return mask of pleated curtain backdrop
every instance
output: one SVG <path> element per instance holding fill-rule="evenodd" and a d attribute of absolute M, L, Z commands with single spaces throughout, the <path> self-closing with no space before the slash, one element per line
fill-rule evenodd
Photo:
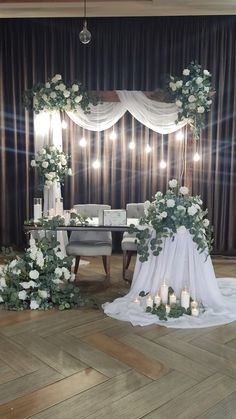
<path fill-rule="evenodd" d="M 92 43 L 86 46 L 80 44 L 78 36 L 83 19 L 0 19 L 0 122 L 1 126 L 0 187 L 1 202 L 0 209 L 0 245 L 16 244 L 21 247 L 24 242 L 22 227 L 24 220 L 31 216 L 33 196 L 37 195 L 37 180 L 29 165 L 34 152 L 33 125 L 33 115 L 24 110 L 22 103 L 22 93 L 36 82 L 45 81 L 56 73 L 61 73 L 66 81 L 78 79 L 90 90 L 134 90 L 151 91 L 163 86 L 165 74 L 181 75 L 182 68 L 195 59 L 212 73 L 212 79 L 216 92 L 213 102 L 212 110 L 208 115 L 208 124 L 202 135 L 201 145 L 202 159 L 198 164 L 192 164 L 193 192 L 202 195 L 205 206 L 209 208 L 210 218 L 213 222 L 215 231 L 215 254 L 236 255 L 236 182 L 235 133 L 236 97 L 235 93 L 236 77 L 236 17 L 222 16 L 200 17 L 91 18 L 88 24 L 92 34 Z M 65 114 L 69 127 L 63 133 L 63 148 L 72 155 L 72 165 L 75 176 L 71 179 L 66 179 L 63 195 L 67 209 L 75 203 L 108 203 L 117 208 L 124 207 L 127 202 L 149 200 L 157 189 L 165 190 L 169 177 L 180 177 L 183 172 L 183 155 L 186 151 L 184 145 L 175 141 L 174 134 L 161 136 L 143 126 L 126 114 L 115 126 L 118 136 L 116 141 L 109 140 L 109 131 L 98 133 L 87 132 L 73 124 Z M 98 157 L 102 160 L 102 169 L 95 172 L 91 167 L 92 161 Z M 80 148 L 77 143 L 84 133 L 89 143 L 87 149 Z M 168 170 L 161 171 L 159 164 L 162 154 L 168 162 Z M 132 153 L 126 146 L 130 140 L 135 140 L 136 148 Z M 145 153 L 146 142 L 153 148 L 150 154 Z M 188 155 L 189 165 L 192 157 Z"/>

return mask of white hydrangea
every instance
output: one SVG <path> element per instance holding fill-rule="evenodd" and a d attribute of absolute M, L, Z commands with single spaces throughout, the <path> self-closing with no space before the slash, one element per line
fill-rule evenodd
<path fill-rule="evenodd" d="M 19 291 L 18 294 L 18 298 L 21 300 L 25 300 L 27 298 L 27 294 L 25 290 L 21 290 L 23 291 Z"/>
<path fill-rule="evenodd" d="M 186 195 L 190 192 L 189 191 L 188 187 L 184 186 L 182 186 L 183 187 L 180 187 L 179 191 L 182 195 Z"/>
<path fill-rule="evenodd" d="M 30 305 L 30 309 L 34 310 L 39 308 L 39 305 L 37 301 L 35 300 L 31 300 Z"/>
<path fill-rule="evenodd" d="M 173 208 L 175 205 L 175 200 L 173 199 L 167 199 L 167 202 L 166 203 L 168 208 Z"/>
<path fill-rule="evenodd" d="M 169 182 L 169 187 L 172 188 L 176 188 L 178 183 L 176 179 L 171 179 Z"/>
<path fill-rule="evenodd" d="M 196 207 L 192 205 L 192 206 L 187 209 L 188 214 L 192 216 L 196 214 L 197 212 L 197 208 Z"/>
<path fill-rule="evenodd" d="M 188 76 L 190 74 L 190 70 L 188 69 L 184 69 L 183 71 L 183 75 L 186 76 Z"/>
<path fill-rule="evenodd" d="M 29 273 L 29 277 L 32 279 L 38 279 L 39 277 L 39 272 L 36 270 L 31 270 Z"/>
<path fill-rule="evenodd" d="M 38 290 L 38 294 L 42 299 L 46 299 L 48 296 L 48 292 L 44 290 Z"/>

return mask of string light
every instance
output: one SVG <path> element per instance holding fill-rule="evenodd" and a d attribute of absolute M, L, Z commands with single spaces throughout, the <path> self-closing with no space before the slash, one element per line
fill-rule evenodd
<path fill-rule="evenodd" d="M 161 169 L 165 169 L 167 166 L 167 165 L 166 161 L 162 160 L 160 162 L 160 167 Z"/>
<path fill-rule="evenodd" d="M 194 162 L 198 162 L 200 160 L 200 156 L 198 152 L 196 152 L 193 157 Z"/>
<path fill-rule="evenodd" d="M 92 165 L 94 169 L 99 169 L 101 167 L 101 163 L 97 158 L 93 163 Z"/>
<path fill-rule="evenodd" d="M 129 148 L 130 150 L 134 150 L 135 148 L 135 142 L 133 141 L 132 140 L 129 144 Z"/>
<path fill-rule="evenodd" d="M 62 121 L 61 125 L 62 129 L 66 129 L 67 128 L 67 124 L 65 120 L 62 120 Z"/>
<path fill-rule="evenodd" d="M 113 130 L 110 135 L 109 137 L 111 141 L 112 139 L 112 141 L 117 139 L 117 133 Z"/>
<path fill-rule="evenodd" d="M 175 137 L 178 142 L 179 140 L 179 142 L 183 140 L 184 139 L 184 135 L 182 131 L 178 131 Z"/>
<path fill-rule="evenodd" d="M 147 144 L 145 148 L 146 153 L 150 153 L 151 152 L 151 148 L 149 144 Z"/>
<path fill-rule="evenodd" d="M 86 139 L 83 137 L 82 137 L 79 142 L 80 147 L 84 147 L 82 148 L 86 147 L 87 143 Z"/>

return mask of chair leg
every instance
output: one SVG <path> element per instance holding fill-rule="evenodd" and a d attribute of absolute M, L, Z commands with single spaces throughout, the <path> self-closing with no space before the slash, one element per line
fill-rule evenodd
<path fill-rule="evenodd" d="M 75 264 L 74 273 L 76 274 L 78 270 L 80 260 L 80 256 L 76 256 L 76 260 Z"/>
<path fill-rule="evenodd" d="M 109 279 L 110 275 L 110 256 L 109 256 L 105 255 L 107 256 L 102 256 L 103 263 L 104 269 L 106 273 L 106 275 Z"/>
<path fill-rule="evenodd" d="M 126 270 L 126 256 L 127 252 L 125 251 L 123 251 L 123 280 L 126 280 L 125 274 Z"/>
<path fill-rule="evenodd" d="M 127 270 L 130 264 L 131 259 L 133 252 L 131 251 L 123 251 L 123 278 L 126 282 L 127 281 L 126 277 L 125 273 L 126 275 L 126 270 Z"/>

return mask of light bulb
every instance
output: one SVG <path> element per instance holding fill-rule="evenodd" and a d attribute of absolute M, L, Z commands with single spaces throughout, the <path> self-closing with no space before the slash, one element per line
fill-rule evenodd
<path fill-rule="evenodd" d="M 196 163 L 197 162 L 200 160 L 200 156 L 198 152 L 196 152 L 193 157 L 193 159 Z"/>
<path fill-rule="evenodd" d="M 129 149 L 133 150 L 134 148 L 135 150 L 135 142 L 133 141 L 132 140 L 129 144 Z"/>
<path fill-rule="evenodd" d="M 87 143 L 86 139 L 83 137 L 82 137 L 79 142 L 80 147 L 86 147 Z"/>
<path fill-rule="evenodd" d="M 115 131 L 113 130 L 110 135 L 110 137 L 109 135 L 110 140 L 116 140 L 117 139 L 117 135 Z"/>
<path fill-rule="evenodd" d="M 184 139 L 184 135 L 182 131 L 179 131 L 176 135 L 175 137 L 177 141 L 182 141 Z"/>
<path fill-rule="evenodd" d="M 61 124 L 62 129 L 66 129 L 67 128 L 67 124 L 65 120 L 63 120 Z"/>
<path fill-rule="evenodd" d="M 91 40 L 91 33 L 88 31 L 87 26 L 87 22 L 88 21 L 84 20 L 83 28 L 81 32 L 79 34 L 79 38 L 81 42 L 81 43 L 86 44 L 88 44 Z"/>
<path fill-rule="evenodd" d="M 160 162 L 160 167 L 161 169 L 165 169 L 167 166 L 167 165 L 166 161 L 162 160 Z"/>
<path fill-rule="evenodd" d="M 151 152 L 151 148 L 149 144 L 147 144 L 145 148 L 146 153 L 150 153 Z"/>
<path fill-rule="evenodd" d="M 101 167 L 101 163 L 98 159 L 94 161 L 92 165 L 94 169 L 99 169 Z"/>

